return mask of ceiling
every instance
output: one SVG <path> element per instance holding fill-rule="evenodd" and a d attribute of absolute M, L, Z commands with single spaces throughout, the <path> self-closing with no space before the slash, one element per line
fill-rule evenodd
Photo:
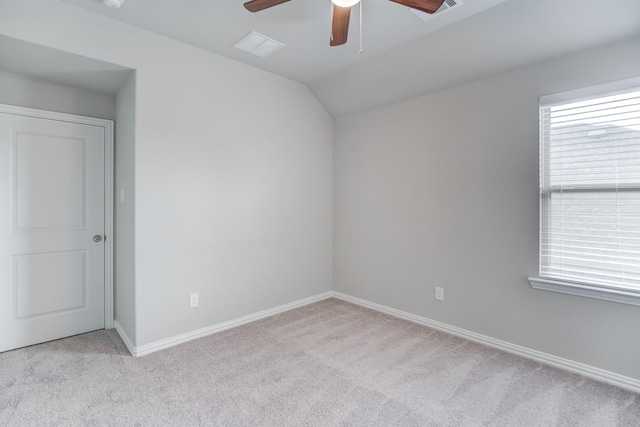
<path fill-rule="evenodd" d="M 330 9 L 328 0 L 294 0 L 257 13 L 250 13 L 242 7 L 243 0 L 126 0 L 120 9 L 110 9 L 99 0 L 62 0 L 68 3 L 295 80 L 307 85 L 331 115 L 335 117 L 406 99 L 593 47 L 640 36 L 640 0 L 622 0 L 606 4 L 598 0 L 464 0 L 462 5 L 426 22 L 418 18 L 405 7 L 387 0 L 363 0 L 364 53 L 358 54 L 358 8 L 352 11 L 349 40 L 344 46 L 329 47 Z M 233 49 L 232 45 L 249 31 L 256 31 L 284 43 L 285 47 L 264 59 Z M 33 7 L 61 0 L 0 0 L 0 8 Z M 47 54 L 30 50 L 34 55 L 21 54 L 23 63 L 11 66 L 35 69 L 28 58 Z M 47 78 L 47 65 L 61 61 L 40 61 L 41 78 Z M 50 79 L 60 81 L 66 72 L 52 70 Z M 106 70 L 113 75 L 112 84 L 118 84 L 118 70 Z M 88 62 L 82 66 L 91 68 L 92 64 Z M 0 40 L 0 49 L 7 49 Z"/>
<path fill-rule="evenodd" d="M 387 0 L 363 0 L 363 35 L 364 53 L 359 55 L 359 7 L 352 8 L 349 37 L 346 46 L 329 47 L 330 19 L 330 0 L 293 0 L 256 13 L 249 12 L 243 6 L 244 0 L 124 0 L 124 5 L 117 9 L 107 8 L 101 0 L 64 0 L 64 2 L 79 6 L 130 24 L 292 79 L 305 84 L 309 84 L 338 71 L 363 61 L 389 49 L 415 39 L 505 1 L 501 0 L 462 0 L 462 5 L 447 12 L 427 23 L 410 12 L 409 8 Z M 255 31 L 280 42 L 286 46 L 266 58 L 262 59 L 233 48 L 233 44 L 251 31 Z"/>
<path fill-rule="evenodd" d="M 591 48 L 633 38 L 637 41 L 640 56 L 640 0 L 618 0 L 604 3 L 598 0 L 509 0 L 499 5 L 460 22 L 392 49 L 353 66 L 349 67 L 311 84 L 310 88 L 324 106 L 334 117 L 392 103 L 452 87 L 482 78 L 538 63 Z"/>
<path fill-rule="evenodd" d="M 116 94 L 133 71 L 123 67 L 105 62 L 57 50 L 4 36 L 0 36 L 0 70 L 12 73 L 26 75 L 67 85 L 81 87 L 105 93 Z"/>

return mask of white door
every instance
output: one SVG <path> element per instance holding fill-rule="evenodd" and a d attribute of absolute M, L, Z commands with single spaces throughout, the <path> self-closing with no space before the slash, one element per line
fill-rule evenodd
<path fill-rule="evenodd" d="M 104 287 L 105 173 L 105 131 L 102 127 L 0 112 L 0 352 L 98 329 L 104 328 L 105 322 Z"/>

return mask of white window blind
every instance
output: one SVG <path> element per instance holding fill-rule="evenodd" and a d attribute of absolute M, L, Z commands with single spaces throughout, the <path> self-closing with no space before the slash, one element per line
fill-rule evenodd
<path fill-rule="evenodd" d="M 640 81 L 634 79 L 632 83 L 626 82 L 548 96 L 540 99 L 541 188 L 540 243 L 540 277 L 630 291 L 640 292 Z"/>

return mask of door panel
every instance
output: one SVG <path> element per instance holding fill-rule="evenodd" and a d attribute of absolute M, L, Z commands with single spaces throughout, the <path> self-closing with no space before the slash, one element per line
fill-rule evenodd
<path fill-rule="evenodd" d="M 93 236 L 104 236 L 104 176 L 105 132 L 103 127 L 4 113 L 0 113 L 0 249 L 0 351 L 7 350 L 103 328 L 104 324 L 104 242 L 93 242 Z"/>
<path fill-rule="evenodd" d="M 85 149 L 86 141 L 77 139 L 22 133 L 16 133 L 12 146 L 14 157 L 12 161 L 14 190 L 11 204 L 15 207 L 14 218 L 14 231 L 34 231 L 47 229 L 86 228 L 86 201 L 84 185 L 86 181 L 86 169 Z"/>
<path fill-rule="evenodd" d="M 86 289 L 87 281 L 85 276 L 86 264 L 86 251 L 38 254 L 13 256 L 13 272 L 15 304 L 14 320 L 21 320 L 30 317 L 77 309 L 86 309 Z M 56 277 L 57 287 L 50 286 L 49 278 Z"/>

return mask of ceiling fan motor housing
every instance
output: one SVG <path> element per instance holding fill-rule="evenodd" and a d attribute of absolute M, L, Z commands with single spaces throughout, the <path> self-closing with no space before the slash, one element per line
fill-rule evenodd
<path fill-rule="evenodd" d="M 347 41 L 351 8 L 362 0 L 330 0 L 333 5 L 332 18 L 332 28 L 330 40 L 330 46 L 337 46 L 345 44 Z M 391 0 L 391 1 L 413 9 L 416 9 L 428 14 L 433 14 L 442 6 L 444 2 L 451 3 L 450 7 L 456 4 L 456 0 Z M 244 3 L 244 7 L 251 12 L 257 12 L 287 2 L 291 0 L 250 0 Z M 114 0 L 102 0 L 106 2 Z M 359 51 L 362 53 L 362 46 Z M 361 21 L 362 23 L 362 16 L 360 16 Z"/>

